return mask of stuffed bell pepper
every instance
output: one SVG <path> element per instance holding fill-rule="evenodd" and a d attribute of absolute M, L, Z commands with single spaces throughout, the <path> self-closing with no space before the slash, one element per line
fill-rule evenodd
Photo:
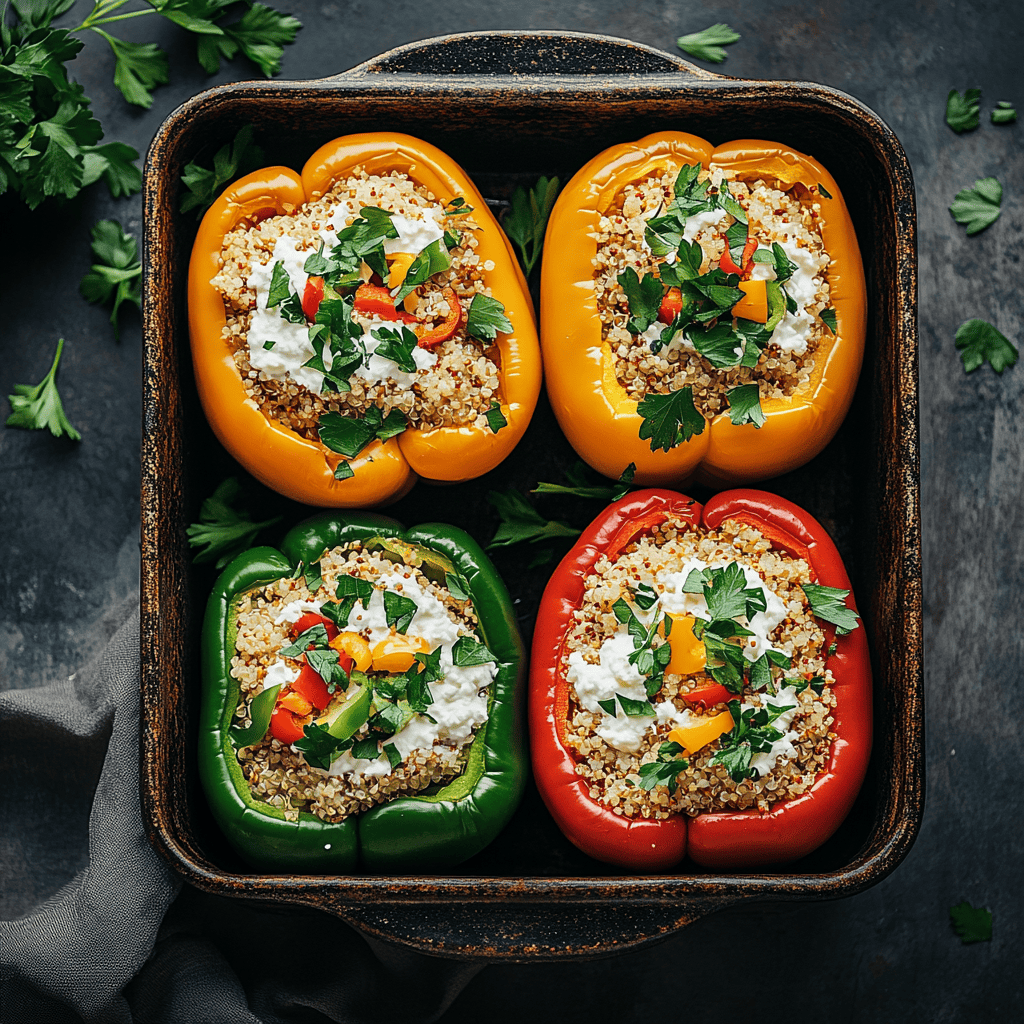
<path fill-rule="evenodd" d="M 375 133 L 337 138 L 314 153 L 299 174 L 281 165 L 254 172 L 231 185 L 204 216 L 194 247 L 189 271 L 189 318 L 195 378 L 206 416 L 219 440 L 254 477 L 295 500 L 324 507 L 362 507 L 395 501 L 420 477 L 450 483 L 474 478 L 492 469 L 514 448 L 532 416 L 541 382 L 540 355 L 528 289 L 510 246 L 479 192 L 459 166 L 435 147 L 406 135 Z"/>
<path fill-rule="evenodd" d="M 486 846 L 508 821 L 521 796 L 527 770 L 521 723 L 523 652 L 508 594 L 487 556 L 465 532 L 437 523 L 404 530 L 392 520 L 366 513 L 326 514 L 293 528 L 279 549 L 259 546 L 235 558 L 219 577 L 207 607 L 202 644 L 203 689 L 199 757 L 201 777 L 214 816 L 233 847 L 256 870 L 322 873 L 430 871 L 457 864 Z"/>
<path fill-rule="evenodd" d="M 847 815 L 863 780 L 871 746 L 871 676 L 867 645 L 840 556 L 823 528 L 802 509 L 765 491 L 725 491 L 703 506 L 673 491 L 637 491 L 611 506 L 592 523 L 553 574 L 540 606 L 532 654 L 529 715 L 534 772 L 543 800 L 567 837 L 591 857 L 635 871 L 666 871 L 685 858 L 712 869 L 733 870 L 783 863 L 804 856 L 829 838 Z"/>
<path fill-rule="evenodd" d="M 865 282 L 857 241 L 845 203 L 833 177 L 813 158 L 776 143 L 745 139 L 716 147 L 690 134 L 664 132 L 604 151 L 582 168 L 562 191 L 549 222 L 544 251 L 541 330 L 548 391 L 560 425 L 581 457 L 604 475 L 617 478 L 633 463 L 637 484 L 681 484 L 691 479 L 714 485 L 746 483 L 782 474 L 808 462 L 831 440 L 850 407 L 861 366 L 865 332 Z"/>

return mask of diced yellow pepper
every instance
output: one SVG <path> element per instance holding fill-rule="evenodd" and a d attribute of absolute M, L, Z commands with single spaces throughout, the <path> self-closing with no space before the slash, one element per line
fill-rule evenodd
<path fill-rule="evenodd" d="M 391 258 L 390 271 L 388 279 L 388 288 L 394 289 L 400 286 L 404 280 L 412 263 L 416 258 L 416 254 L 410 253 L 396 253 Z"/>
<path fill-rule="evenodd" d="M 768 308 L 766 282 L 762 280 L 749 280 L 747 281 L 740 281 L 738 287 L 745 293 L 743 298 L 734 305 L 731 312 L 734 317 L 742 318 L 760 323 L 766 323 L 768 319 Z"/>
<path fill-rule="evenodd" d="M 406 672 L 415 662 L 415 653 L 430 653 L 430 643 L 423 638 L 394 635 L 374 645 L 371 652 L 373 669 L 393 673 Z"/>
<path fill-rule="evenodd" d="M 693 755 L 723 734 L 732 730 L 734 726 L 734 722 L 731 712 L 725 711 L 696 725 L 687 727 L 678 727 L 669 732 L 669 741 L 675 742 L 682 746 L 687 755 Z"/>
<path fill-rule="evenodd" d="M 693 628 L 695 619 L 691 616 L 684 616 L 668 613 L 672 623 L 669 639 L 672 656 L 665 670 L 668 674 L 691 675 L 703 671 L 706 665 L 706 653 L 704 644 L 694 636 Z M 664 635 L 663 629 L 659 629 L 660 634 Z"/>
<path fill-rule="evenodd" d="M 328 645 L 337 651 L 346 654 L 353 659 L 355 669 L 362 672 L 367 672 L 372 663 L 372 656 L 369 644 L 362 636 L 354 632 L 346 631 L 338 634 Z"/>

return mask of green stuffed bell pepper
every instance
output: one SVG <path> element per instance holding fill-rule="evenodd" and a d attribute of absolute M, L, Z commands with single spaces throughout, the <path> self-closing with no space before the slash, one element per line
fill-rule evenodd
<path fill-rule="evenodd" d="M 218 579 L 207 606 L 202 639 L 203 690 L 199 750 L 200 775 L 214 816 L 234 848 L 256 870 L 319 873 L 430 871 L 447 868 L 481 851 L 508 822 L 521 796 L 527 772 L 522 717 L 524 654 L 508 592 L 486 554 L 468 534 L 449 525 L 429 524 L 405 530 L 397 522 L 374 514 L 337 512 L 317 516 L 289 531 L 280 549 L 259 546 L 234 558 Z"/>

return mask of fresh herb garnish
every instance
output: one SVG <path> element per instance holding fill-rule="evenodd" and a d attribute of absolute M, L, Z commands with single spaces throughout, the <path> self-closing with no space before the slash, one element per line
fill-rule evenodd
<path fill-rule="evenodd" d="M 946 122 L 955 132 L 960 133 L 978 128 L 980 121 L 979 117 L 981 89 L 966 89 L 962 97 L 956 89 L 950 90 L 947 98 L 946 113 Z"/>
<path fill-rule="evenodd" d="M 447 572 L 445 575 L 445 584 L 450 594 L 458 601 L 468 601 L 470 597 L 469 585 L 465 578 L 460 574 L 453 572 Z"/>
<path fill-rule="evenodd" d="M 91 248 L 96 261 L 91 268 L 91 272 L 83 277 L 80 286 L 81 295 L 90 303 L 106 303 L 113 295 L 113 304 L 110 321 L 114 328 L 115 339 L 119 337 L 118 312 L 123 302 L 131 302 L 141 309 L 141 264 L 137 258 L 137 242 L 131 235 L 125 233 L 117 220 L 98 221 L 92 229 L 92 239 Z"/>
<path fill-rule="evenodd" d="M 402 763 L 403 757 L 394 744 L 385 744 L 382 751 L 387 757 L 392 770 Z"/>
<path fill-rule="evenodd" d="M 334 478 L 339 481 L 354 477 L 355 474 L 349 462 L 343 459 L 339 461 L 334 471 Z"/>
<path fill-rule="evenodd" d="M 540 494 L 555 494 L 596 500 L 607 501 L 612 499 L 613 489 L 606 485 L 596 485 L 590 482 L 588 467 L 583 461 L 577 460 L 575 464 L 564 472 L 564 476 L 569 481 L 566 485 L 540 481 L 531 493 Z"/>
<path fill-rule="evenodd" d="M 581 531 L 561 521 L 546 519 L 535 510 L 515 488 L 509 488 L 505 493 L 489 491 L 488 500 L 497 510 L 502 521 L 487 548 L 503 547 L 522 542 L 534 543 L 560 537 L 576 537 Z"/>
<path fill-rule="evenodd" d="M 653 677 L 656 684 L 646 690 L 652 696 L 661 686 L 664 670 L 671 659 L 671 649 L 668 641 L 654 648 L 653 641 L 661 632 L 666 641 L 672 630 L 672 619 L 666 615 L 659 620 L 656 616 L 649 626 L 645 626 L 635 615 L 625 600 L 620 598 L 614 603 L 612 610 L 619 622 L 626 626 L 634 645 L 634 650 L 628 657 L 629 663 L 635 666 L 638 673 L 644 677 Z"/>
<path fill-rule="evenodd" d="M 1003 101 L 998 101 L 996 108 L 991 113 L 991 123 L 995 125 L 1009 124 L 1015 122 L 1017 118 L 1016 111 L 1010 103 Z"/>
<path fill-rule="evenodd" d="M 626 328 L 634 335 L 642 334 L 656 321 L 664 293 L 662 279 L 652 273 L 646 273 L 641 280 L 633 267 L 629 267 L 618 275 L 617 280 L 626 295 L 630 313 Z"/>
<path fill-rule="evenodd" d="M 659 599 L 657 592 L 649 585 L 645 583 L 639 583 L 632 591 L 634 602 L 643 610 L 649 610 Z"/>
<path fill-rule="evenodd" d="M 730 420 L 734 425 L 753 424 L 758 430 L 765 422 L 765 416 L 760 403 L 758 383 L 751 383 L 729 389 L 726 394 L 729 405 L 728 410 Z"/>
<path fill-rule="evenodd" d="M 1008 367 L 1012 367 L 1018 359 L 1018 350 L 1009 340 L 992 325 L 983 320 L 975 318 L 967 321 L 957 330 L 955 337 L 956 348 L 960 350 L 960 355 L 966 372 L 971 373 L 987 361 L 998 374 Z"/>
<path fill-rule="evenodd" d="M 348 684 L 348 674 L 340 664 L 338 651 L 331 649 L 312 649 L 305 652 L 306 663 L 323 679 L 329 693 L 333 694 L 340 684 L 344 690 Z"/>
<path fill-rule="evenodd" d="M 625 468 L 618 481 L 619 486 L 614 491 L 612 495 L 612 500 L 617 501 L 624 497 L 632 485 L 636 470 L 636 464 L 632 462 Z"/>
<path fill-rule="evenodd" d="M 281 688 L 281 683 L 264 690 L 251 701 L 249 711 L 251 723 L 248 727 L 243 728 L 236 726 L 229 730 L 230 739 L 237 750 L 260 742 L 266 734 L 276 702 L 277 695 Z"/>
<path fill-rule="evenodd" d="M 505 314 L 505 307 L 499 300 L 477 293 L 473 298 L 467 311 L 466 330 L 467 335 L 483 340 L 495 339 L 499 331 L 507 334 L 512 332 L 514 326 Z"/>
<path fill-rule="evenodd" d="M 266 309 L 274 308 L 291 295 L 291 283 L 289 275 L 282 261 L 276 261 L 273 267 L 266 300 Z"/>
<path fill-rule="evenodd" d="M 691 437 L 703 433 L 706 423 L 702 414 L 696 410 L 693 400 L 692 387 L 688 385 L 676 391 L 665 394 L 650 393 L 638 404 L 637 411 L 643 420 L 639 432 L 640 440 L 650 439 L 651 452 L 661 449 L 667 452 Z"/>
<path fill-rule="evenodd" d="M 755 775 L 755 769 L 751 769 L 752 754 L 770 751 L 773 743 L 785 734 L 772 724 L 791 709 L 793 705 L 783 706 L 768 705 L 757 708 L 753 707 L 742 710 L 740 700 L 730 700 L 727 706 L 734 720 L 734 729 L 722 740 L 720 748 L 709 761 L 709 765 L 721 764 L 726 768 L 733 781 L 738 782 Z"/>
<path fill-rule="evenodd" d="M 623 711 L 627 717 L 649 717 L 655 714 L 653 707 L 648 700 L 640 701 L 626 697 L 619 692 L 616 697 Z"/>
<path fill-rule="evenodd" d="M 963 944 L 968 944 L 983 941 L 991 941 L 992 935 L 992 913 L 984 908 L 975 908 L 966 900 L 949 909 L 951 925 Z"/>
<path fill-rule="evenodd" d="M 852 591 L 815 584 L 800 584 L 808 600 L 812 613 L 816 618 L 836 625 L 836 636 L 844 636 L 859 626 L 857 613 L 846 606 L 845 601 Z"/>
<path fill-rule="evenodd" d="M 311 594 L 315 595 L 324 583 L 321 570 L 321 563 L 319 560 L 309 563 L 304 572 L 304 583 Z"/>
<path fill-rule="evenodd" d="M 490 429 L 495 434 L 500 430 L 509 424 L 501 409 L 500 401 L 495 400 L 489 409 L 484 414 Z"/>
<path fill-rule="evenodd" d="M 352 744 L 351 750 L 352 756 L 358 759 L 375 760 L 379 755 L 379 742 L 376 736 L 370 736 L 357 741 Z"/>
<path fill-rule="evenodd" d="M 451 217 L 455 217 L 467 215 L 474 211 L 474 207 L 468 205 L 464 197 L 459 196 L 450 200 L 444 205 L 443 214 L 444 218 Z"/>
<path fill-rule="evenodd" d="M 824 197 L 828 199 L 832 199 L 833 197 L 824 186 L 822 183 L 818 182 L 817 185 L 818 192 Z"/>
<path fill-rule="evenodd" d="M 350 739 L 342 740 L 332 735 L 327 726 L 311 722 L 304 725 L 303 731 L 304 735 L 294 745 L 297 750 L 301 751 L 306 761 L 313 767 L 328 770 L 336 755 L 352 747 L 354 742 Z M 374 756 L 376 756 L 376 741 L 374 741 Z"/>
<path fill-rule="evenodd" d="M 280 515 L 261 522 L 255 522 L 248 511 L 235 506 L 241 490 L 238 478 L 229 477 L 220 483 L 211 496 L 204 500 L 200 508 L 199 521 L 187 527 L 186 532 L 190 546 L 197 550 L 192 560 L 198 564 L 214 562 L 217 569 L 221 569 L 238 554 L 252 546 L 259 533 L 280 521 Z"/>
<path fill-rule="evenodd" d="M 674 794 L 677 787 L 679 774 L 688 767 L 688 759 L 678 756 L 684 753 L 684 749 L 678 742 L 662 742 L 658 749 L 658 757 L 656 761 L 642 764 L 639 769 L 641 788 L 649 791 L 660 785 L 667 786 L 670 794 Z"/>
<path fill-rule="evenodd" d="M 326 627 L 319 621 L 296 636 L 291 643 L 280 649 L 279 656 L 296 659 L 303 655 L 310 649 L 326 650 L 329 646 L 329 642 Z"/>
<path fill-rule="evenodd" d="M 396 307 L 420 285 L 429 280 L 433 275 L 449 269 L 451 265 L 451 257 L 439 239 L 426 246 L 416 257 L 409 267 L 400 287 L 393 299 Z"/>
<path fill-rule="evenodd" d="M 245 125 L 236 134 L 233 140 L 223 146 L 214 154 L 212 167 L 204 167 L 194 161 L 187 164 L 182 175 L 182 183 L 188 191 L 182 197 L 179 209 L 182 214 L 195 208 L 197 217 L 201 217 L 205 211 L 216 199 L 225 185 L 260 167 L 264 161 L 264 152 L 253 140 L 254 130 L 252 125 Z"/>
<path fill-rule="evenodd" d="M 56 384 L 56 373 L 63 349 L 64 338 L 58 340 L 56 352 L 49 371 L 37 385 L 14 384 L 14 394 L 7 395 L 12 410 L 5 422 L 5 426 L 26 429 L 48 429 L 56 437 L 65 436 L 77 441 L 82 437 L 66 416 Z"/>
<path fill-rule="evenodd" d="M 836 311 L 833 309 L 825 309 L 820 312 L 819 317 L 834 336 L 837 331 L 837 322 Z"/>
<path fill-rule="evenodd" d="M 376 438 L 385 441 L 403 432 L 407 427 L 407 419 L 399 410 L 393 410 L 385 417 L 378 406 L 370 406 L 362 418 L 346 417 L 334 412 L 328 412 L 321 415 L 318 425 L 319 438 L 325 446 L 349 459 L 354 458 Z"/>
<path fill-rule="evenodd" d="M 344 574 L 337 577 L 335 585 L 335 601 L 322 603 L 321 614 L 330 619 L 342 630 L 346 629 L 352 611 L 357 601 L 367 609 L 374 590 L 372 583 L 366 580 Z"/>
<path fill-rule="evenodd" d="M 510 206 L 502 220 L 502 226 L 508 236 L 518 247 L 525 274 L 529 276 L 541 254 L 546 225 L 559 190 L 559 181 L 557 177 L 548 178 L 542 176 L 529 191 L 519 187 L 513 195 Z"/>
<path fill-rule="evenodd" d="M 677 46 L 689 55 L 697 59 L 715 63 L 722 63 L 726 58 L 726 52 L 722 47 L 736 42 L 742 37 L 725 23 L 716 23 L 701 31 L 682 36 L 677 39 Z"/>
<path fill-rule="evenodd" d="M 383 598 L 384 608 L 387 625 L 395 628 L 397 632 L 404 634 L 406 633 L 418 609 L 417 605 L 412 599 L 393 591 L 386 591 Z"/>
<path fill-rule="evenodd" d="M 390 360 L 396 363 L 400 369 L 408 373 L 415 373 L 417 368 L 413 355 L 418 343 L 418 338 L 407 326 L 392 327 L 378 327 L 371 332 L 371 336 L 380 342 L 375 351 L 376 355 Z"/>
<path fill-rule="evenodd" d="M 970 236 L 980 232 L 992 224 L 999 216 L 1003 189 L 996 177 L 988 177 L 975 181 L 973 188 L 961 190 L 956 196 L 949 209 L 957 223 L 966 225 L 966 234 Z"/>
<path fill-rule="evenodd" d="M 452 650 L 453 664 L 458 667 L 468 667 L 496 663 L 497 658 L 483 643 L 470 636 L 461 636 L 454 644 Z"/>

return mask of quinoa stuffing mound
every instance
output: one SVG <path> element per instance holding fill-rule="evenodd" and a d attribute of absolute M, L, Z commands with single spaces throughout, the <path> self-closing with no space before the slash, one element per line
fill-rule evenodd
<path fill-rule="evenodd" d="M 603 337 L 615 358 L 615 375 L 646 421 L 639 435 L 665 451 L 703 431 L 703 422 L 728 409 L 734 422 L 763 423 L 762 400 L 792 395 L 809 381 L 824 333 L 835 329 L 834 313 L 830 310 L 829 255 L 824 249 L 818 193 L 799 184 L 784 192 L 762 180 L 744 181 L 716 166 L 708 170 L 697 164 L 683 168 L 676 178 L 668 172 L 625 187 L 599 221 L 594 277 Z M 657 429 L 668 410 L 673 414 L 672 430 Z M 693 407 L 689 418 L 668 401 Z"/>
<path fill-rule="evenodd" d="M 304 810 L 332 823 L 397 797 L 448 783 L 463 771 L 470 743 L 488 717 L 490 690 L 498 666 L 477 635 L 477 618 L 470 600 L 460 600 L 413 565 L 355 543 L 327 550 L 319 561 L 319 574 L 278 580 L 242 596 L 236 607 L 237 630 L 230 672 L 241 688 L 235 726 L 248 727 L 271 706 L 254 704 L 259 695 L 278 686 L 267 731 L 264 717 L 254 730 L 262 736 L 238 750 L 238 758 L 253 797 L 282 810 L 291 819 Z M 468 646 L 474 656 L 459 657 Z"/>
<path fill-rule="evenodd" d="M 774 803 L 806 793 L 827 763 L 833 739 L 834 678 L 826 666 L 825 638 L 801 586 L 813 581 L 807 562 L 775 549 L 756 528 L 728 519 L 715 530 L 698 530 L 689 524 L 668 521 L 630 545 L 613 560 L 602 555 L 585 582 L 585 596 L 565 640 L 560 666 L 570 686 L 566 741 L 577 760 L 576 772 L 589 783 L 590 797 L 627 818 L 654 818 L 756 808 L 766 812 Z"/>
<path fill-rule="evenodd" d="M 310 440 L 320 440 L 318 429 L 325 414 L 387 422 L 390 436 L 405 429 L 488 424 L 485 415 L 500 398 L 499 361 L 494 329 L 512 330 L 499 300 L 490 297 L 484 276 L 495 268 L 492 261 L 480 259 L 473 211 L 460 196 L 443 203 L 400 171 L 374 176 L 358 168 L 351 176 L 335 181 L 330 191 L 288 213 L 242 224 L 224 237 L 220 271 L 210 282 L 224 298 L 227 320 L 223 335 L 243 380 L 246 393 L 268 417 Z"/>

